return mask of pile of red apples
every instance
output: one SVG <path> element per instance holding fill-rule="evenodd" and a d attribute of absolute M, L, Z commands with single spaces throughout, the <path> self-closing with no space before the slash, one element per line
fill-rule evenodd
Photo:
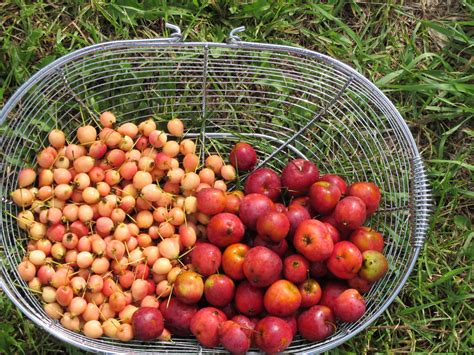
<path fill-rule="evenodd" d="M 220 345 L 232 353 L 244 353 L 254 346 L 269 354 L 285 350 L 298 333 L 310 342 L 324 340 L 336 331 L 336 320 L 354 322 L 363 317 L 366 307 L 363 295 L 387 272 L 388 264 L 383 254 L 384 242 L 382 234 L 363 224 L 378 208 L 381 197 L 380 189 L 372 182 L 355 182 L 349 185 L 341 176 L 330 174 L 321 176 L 314 162 L 302 159 L 289 160 L 280 173 L 268 168 L 257 168 L 258 157 L 254 148 L 246 142 L 237 142 L 230 152 L 210 154 L 202 162 L 194 140 L 184 138 L 184 123 L 178 119 L 157 123 L 152 118 L 139 123 L 117 123 L 114 114 L 105 111 L 100 117 L 100 125 L 80 127 L 70 143 L 62 130 L 55 129 L 48 135 L 49 145 L 38 153 L 35 167 L 22 169 L 18 177 L 18 187 L 10 196 L 19 207 L 16 221 L 29 237 L 26 254 L 16 270 L 29 289 L 40 297 L 46 314 L 70 330 L 81 332 L 92 339 L 106 336 L 120 340 L 167 341 L 173 336 L 194 336 L 202 346 L 212 348 Z M 244 191 L 227 191 L 245 178 Z"/>

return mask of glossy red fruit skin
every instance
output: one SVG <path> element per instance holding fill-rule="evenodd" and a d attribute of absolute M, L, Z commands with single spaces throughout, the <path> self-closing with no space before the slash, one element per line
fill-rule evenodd
<path fill-rule="evenodd" d="M 370 291 L 370 290 L 372 286 L 374 284 L 364 279 L 359 276 L 357 276 L 347 281 L 350 288 L 356 289 L 359 293 L 364 294 Z"/>
<path fill-rule="evenodd" d="M 174 295 L 182 302 L 189 304 L 194 304 L 198 302 L 202 298 L 204 291 L 204 283 L 201 276 L 195 272 L 191 271 L 183 271 L 178 275 L 174 284 L 173 291 Z"/>
<path fill-rule="evenodd" d="M 320 261 L 318 262 L 312 262 L 310 265 L 310 273 L 311 277 L 316 278 L 321 278 L 327 275 L 328 274 L 328 270 L 325 261 Z"/>
<path fill-rule="evenodd" d="M 195 314 L 198 310 L 198 306 L 194 304 L 192 305 L 184 303 L 173 297 L 168 301 L 161 302 L 159 308 L 165 320 L 165 324 L 166 328 L 176 335 L 181 336 L 186 336 L 190 334 L 190 330 L 189 329 L 191 320 Z"/>
<path fill-rule="evenodd" d="M 311 216 L 307 209 L 301 206 L 295 205 L 291 205 L 286 212 L 286 214 L 290 223 L 290 229 L 288 234 L 291 236 L 293 235 L 297 228 L 303 221 L 311 219 Z"/>
<path fill-rule="evenodd" d="M 362 253 L 362 266 L 359 272 L 359 276 L 364 279 L 370 282 L 375 282 L 382 278 L 388 269 L 388 264 L 387 260 L 383 254 L 377 251 L 373 250 L 367 250 Z"/>
<path fill-rule="evenodd" d="M 219 213 L 211 218 L 207 226 L 207 237 L 210 242 L 219 247 L 222 248 L 226 247 L 232 244 L 240 242 L 244 236 L 245 232 L 245 228 L 242 222 L 236 215 L 229 213 Z"/>
<path fill-rule="evenodd" d="M 239 324 L 231 320 L 229 320 L 222 323 L 219 328 L 218 333 L 219 337 L 219 341 L 223 347 L 231 353 L 236 354 L 245 354 L 249 349 L 251 344 L 251 340 L 244 331 Z"/>
<path fill-rule="evenodd" d="M 348 196 L 339 201 L 335 208 L 334 213 L 334 217 L 339 227 L 345 230 L 352 230 L 358 228 L 363 225 L 366 219 L 366 207 L 364 202 L 360 198 L 353 196 Z"/>
<path fill-rule="evenodd" d="M 301 307 L 308 308 L 306 307 L 311 307 L 317 304 L 320 300 L 322 295 L 322 291 L 321 287 L 317 281 L 313 279 L 307 279 L 306 281 L 298 285 L 299 290 L 301 295 Z"/>
<path fill-rule="evenodd" d="M 243 263 L 245 259 L 246 254 L 250 248 L 247 244 L 237 243 L 231 245 L 226 248 L 222 256 L 222 266 L 224 273 L 230 277 L 234 280 L 241 280 L 245 278 L 243 271 Z"/>
<path fill-rule="evenodd" d="M 310 196 L 310 202 L 313 209 L 318 213 L 323 215 L 328 214 L 333 211 L 340 199 L 342 194 L 338 186 L 332 184 L 328 182 L 323 181 L 319 181 L 311 185 L 309 196 Z"/>
<path fill-rule="evenodd" d="M 215 274 L 208 277 L 205 282 L 204 289 L 204 294 L 207 302 L 213 306 L 218 307 L 223 307 L 230 303 L 234 296 L 235 291 L 235 287 L 234 283 L 231 278 L 225 275 L 219 274 Z"/>
<path fill-rule="evenodd" d="M 233 167 L 241 171 L 247 171 L 252 169 L 256 165 L 257 159 L 257 155 L 253 147 L 247 143 L 239 142 L 233 148 L 230 153 L 229 160 Z"/>
<path fill-rule="evenodd" d="M 226 206 L 226 202 L 225 193 L 221 190 L 213 188 L 204 188 L 198 192 L 196 196 L 197 198 L 197 207 L 199 211 L 205 214 L 210 215 L 214 215 L 223 212 Z"/>
<path fill-rule="evenodd" d="M 341 241 L 341 236 L 339 231 L 336 227 L 329 223 L 325 222 L 323 222 L 328 230 L 329 233 L 332 239 L 334 244 L 340 241 Z"/>
<path fill-rule="evenodd" d="M 206 307 L 201 309 L 195 314 L 191 320 L 190 327 L 191 332 L 196 338 L 200 344 L 206 347 L 211 348 L 215 347 L 219 344 L 219 340 L 218 331 L 221 324 L 227 320 L 227 318 L 224 313 L 220 310 L 216 308 L 212 307 Z"/>
<path fill-rule="evenodd" d="M 355 277 L 361 268 L 363 259 L 362 254 L 356 246 L 352 243 L 348 241 L 341 241 L 334 246 L 333 252 L 327 262 L 327 266 L 330 272 L 339 278 L 344 279 L 349 279 Z"/>
<path fill-rule="evenodd" d="M 251 173 L 248 177 L 245 183 L 245 188 L 244 190 L 246 195 L 253 193 L 258 193 L 266 196 L 275 202 L 280 196 L 281 188 L 280 176 L 273 170 L 269 168 L 260 168 Z"/>
<path fill-rule="evenodd" d="M 282 317 L 290 316 L 292 314 L 297 311 L 301 304 L 301 295 L 296 285 L 287 280 L 281 280 L 274 282 L 266 291 L 264 297 L 264 306 L 267 312 L 272 315 Z"/>
<path fill-rule="evenodd" d="M 282 184 L 288 191 L 290 195 L 296 196 L 301 195 L 307 192 L 309 188 L 314 182 L 318 180 L 319 176 L 319 171 L 315 164 L 307 160 L 303 159 L 296 159 L 289 162 L 282 172 L 281 178 Z"/>
<path fill-rule="evenodd" d="M 198 242 L 191 253 L 191 262 L 195 268 L 197 272 L 204 276 L 208 276 L 213 274 L 217 272 L 221 264 L 222 256 L 221 252 L 215 245 L 208 243 Z"/>
<path fill-rule="evenodd" d="M 276 243 L 270 240 L 264 239 L 259 236 L 258 236 L 253 240 L 253 245 L 254 247 L 259 246 L 263 246 L 273 251 L 274 252 L 281 258 L 284 256 L 288 249 L 288 243 L 286 239 L 281 240 L 281 241 Z"/>
<path fill-rule="evenodd" d="M 369 227 L 362 226 L 353 231 L 350 236 L 349 240 L 357 246 L 361 252 L 368 250 L 373 250 L 377 251 L 381 253 L 383 252 L 384 244 L 384 240 L 382 234 Z"/>
<path fill-rule="evenodd" d="M 275 211 L 281 213 L 285 213 L 287 210 L 287 208 L 284 204 L 280 203 L 275 203 L 275 205 L 274 203 Z"/>
<path fill-rule="evenodd" d="M 314 211 L 311 206 L 310 197 L 308 196 L 300 196 L 302 197 L 297 197 L 291 200 L 289 207 L 296 206 L 300 206 L 304 207 L 308 211 L 311 216 L 314 214 Z"/>
<path fill-rule="evenodd" d="M 163 331 L 164 327 L 164 322 L 162 314 L 158 309 L 150 307 L 141 307 L 133 313 L 132 320 L 133 333 L 135 338 L 141 340 L 153 340 L 159 337 Z"/>
<path fill-rule="evenodd" d="M 250 284 L 256 287 L 267 287 L 278 279 L 282 271 L 282 260 L 276 253 L 265 247 L 259 246 L 250 249 L 246 254 L 243 265 L 243 272 Z"/>
<path fill-rule="evenodd" d="M 259 349 L 267 353 L 276 353 L 284 351 L 290 344 L 293 339 L 293 333 L 289 324 L 284 320 L 280 318 L 271 316 L 267 316 L 259 321 L 255 329 L 256 333 L 255 342 Z"/>
<path fill-rule="evenodd" d="M 300 224 L 295 233 L 293 241 L 294 246 L 298 252 L 299 252 L 310 261 L 323 261 L 329 258 L 329 257 L 333 251 L 334 244 L 325 225 L 321 222 L 313 219 L 304 221 Z"/>
<path fill-rule="evenodd" d="M 304 282 L 308 276 L 310 265 L 309 261 L 301 255 L 297 254 L 293 254 L 288 256 L 284 259 L 283 266 L 283 272 L 284 278 L 296 284 Z"/>
<path fill-rule="evenodd" d="M 285 238 L 289 231 L 290 227 L 290 223 L 286 215 L 286 214 L 274 211 L 270 211 L 264 215 L 259 217 L 257 221 L 257 231 L 260 236 L 268 238 L 274 242 L 278 242 Z"/>
<path fill-rule="evenodd" d="M 335 318 L 332 310 L 326 306 L 316 305 L 301 313 L 298 318 L 298 328 L 302 337 L 309 341 L 318 341 L 328 338 L 336 329 Z"/>
<path fill-rule="evenodd" d="M 344 179 L 338 175 L 332 174 L 328 174 L 321 176 L 318 181 L 325 181 L 335 185 L 338 186 L 343 196 L 344 195 L 345 195 L 347 191 L 347 185 Z"/>
<path fill-rule="evenodd" d="M 254 287 L 247 281 L 242 281 L 238 286 L 236 290 L 234 299 L 236 308 L 238 312 L 247 316 L 252 317 L 260 315 L 264 309 L 264 290 L 261 288 Z"/>
<path fill-rule="evenodd" d="M 366 308 L 365 301 L 358 291 L 354 289 L 347 289 L 338 296 L 335 301 L 334 306 L 334 312 L 335 316 L 345 322 L 354 322 L 361 318 L 365 312 Z"/>
<path fill-rule="evenodd" d="M 252 343 L 254 340 L 254 334 L 253 329 L 255 329 L 257 323 L 253 321 L 246 316 L 239 314 L 231 318 L 233 321 L 240 325 L 247 336 L 251 341 Z"/>
<path fill-rule="evenodd" d="M 258 218 L 263 215 L 275 209 L 273 201 L 267 197 L 263 195 L 259 194 L 249 194 L 244 197 L 241 201 L 240 205 L 239 216 L 244 225 L 252 230 L 256 230 L 256 226 Z"/>
<path fill-rule="evenodd" d="M 336 298 L 343 292 L 349 288 L 345 283 L 338 281 L 329 281 L 322 285 L 322 295 L 319 304 L 326 306 L 334 310 L 334 303 Z"/>
<path fill-rule="evenodd" d="M 365 204 L 367 209 L 366 211 L 368 216 L 372 215 L 378 208 L 380 203 L 381 198 L 381 194 L 380 190 L 374 183 L 370 182 L 356 182 L 351 185 L 348 190 L 348 195 L 353 196 L 359 197 Z"/>

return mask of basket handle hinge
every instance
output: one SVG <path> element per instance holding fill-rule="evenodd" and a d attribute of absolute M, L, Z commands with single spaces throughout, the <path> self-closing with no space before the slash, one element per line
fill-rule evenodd
<path fill-rule="evenodd" d="M 176 25 L 169 23 L 165 23 L 165 27 L 173 31 L 170 35 L 168 39 L 171 42 L 178 42 L 182 40 L 182 33 L 180 27 Z"/>
<path fill-rule="evenodd" d="M 432 195 L 429 187 L 429 183 L 423 164 L 421 157 L 418 155 L 412 159 L 413 169 L 413 176 L 412 185 L 413 189 L 412 202 L 412 222 L 413 236 L 412 245 L 415 247 L 421 248 L 425 240 L 427 232 L 429 228 L 429 219 L 433 206 Z"/>
<path fill-rule="evenodd" d="M 237 34 L 245 31 L 245 26 L 241 26 L 236 28 L 235 28 L 230 31 L 229 36 L 226 40 L 226 42 L 230 44 L 240 42 L 242 41 L 240 37 Z"/>

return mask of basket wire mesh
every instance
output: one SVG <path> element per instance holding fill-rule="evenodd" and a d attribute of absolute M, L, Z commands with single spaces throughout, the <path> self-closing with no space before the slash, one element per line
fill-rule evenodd
<path fill-rule="evenodd" d="M 236 141 L 243 140 L 255 145 L 260 158 L 259 166 L 270 166 L 280 172 L 290 158 L 302 157 L 316 162 L 321 171 L 341 174 L 349 181 L 372 181 L 382 188 L 381 210 L 367 223 L 383 232 L 386 240 L 385 253 L 390 265 L 389 271 L 366 295 L 367 311 L 359 321 L 351 324 L 339 324 L 337 332 L 323 342 L 309 343 L 298 336 L 287 350 L 291 352 L 318 352 L 328 350 L 342 343 L 364 329 L 384 311 L 397 295 L 411 272 L 424 241 L 430 212 L 430 193 L 422 161 L 414 140 L 406 124 L 391 102 L 369 81 L 348 66 L 327 56 L 306 49 L 276 45 L 244 42 L 236 35 L 244 28 L 233 29 L 227 43 L 182 43 L 179 28 L 171 25 L 175 32 L 167 39 L 116 41 L 91 46 L 66 55 L 39 71 L 14 94 L 1 111 L 2 131 L 0 141 L 3 151 L 0 158 L 1 176 L 1 225 L 0 256 L 2 260 L 0 284 L 10 299 L 37 325 L 64 341 L 90 351 L 113 352 L 204 352 L 217 350 L 203 348 L 192 338 L 176 338 L 173 343 L 132 341 L 125 344 L 106 337 L 95 340 L 67 330 L 46 315 L 39 299 L 27 290 L 27 284 L 20 279 L 16 267 L 24 255 L 27 238 L 11 216 L 18 212 L 7 196 L 16 188 L 16 176 L 23 166 L 33 164 L 35 154 L 47 143 L 47 133 L 55 126 L 65 131 L 71 142 L 78 127 L 97 118 L 99 113 L 106 110 L 114 112 L 120 122 L 138 122 L 151 116 L 160 124 L 173 117 L 181 117 L 188 129 L 187 136 L 199 139 L 201 155 L 216 151 L 225 154 Z"/>

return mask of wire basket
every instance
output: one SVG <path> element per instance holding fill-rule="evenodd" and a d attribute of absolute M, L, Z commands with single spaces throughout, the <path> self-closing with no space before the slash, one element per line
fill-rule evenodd
<path fill-rule="evenodd" d="M 366 296 L 368 310 L 359 321 L 351 324 L 340 324 L 336 333 L 321 343 L 309 343 L 298 336 L 287 350 L 291 352 L 322 352 L 337 346 L 363 330 L 383 312 L 395 298 L 408 278 L 423 244 L 427 228 L 430 208 L 429 187 L 417 146 L 406 124 L 394 106 L 375 85 L 348 66 L 325 55 L 301 48 L 277 45 L 244 42 L 236 35 L 244 28 L 233 29 L 226 43 L 182 43 L 179 27 L 166 25 L 175 31 L 170 38 L 146 40 L 115 41 L 90 46 L 64 56 L 39 71 L 17 90 L 1 111 L 1 196 L 0 285 L 14 304 L 37 325 L 65 342 L 90 351 L 113 352 L 204 352 L 217 350 L 201 348 L 194 338 L 175 338 L 174 343 L 133 341 L 124 343 L 105 337 L 95 340 L 67 330 L 46 315 L 39 299 L 30 293 L 15 268 L 24 255 L 27 238 L 11 216 L 18 212 L 7 195 L 16 188 L 17 174 L 22 167 L 32 164 L 36 154 L 47 141 L 47 133 L 56 126 L 67 133 L 72 141 L 77 128 L 107 110 L 114 112 L 120 122 L 137 122 L 151 116 L 161 123 L 172 117 L 180 117 L 189 129 L 187 136 L 199 139 L 202 154 L 214 151 L 227 152 L 236 141 L 244 140 L 257 147 L 261 166 L 266 165 L 280 171 L 289 159 L 299 157 L 314 161 L 323 173 L 332 172 L 346 177 L 348 181 L 373 181 L 382 189 L 382 199 L 379 211 L 368 223 L 381 231 L 386 239 L 385 251 L 390 267 L 384 278 L 377 282 Z"/>

